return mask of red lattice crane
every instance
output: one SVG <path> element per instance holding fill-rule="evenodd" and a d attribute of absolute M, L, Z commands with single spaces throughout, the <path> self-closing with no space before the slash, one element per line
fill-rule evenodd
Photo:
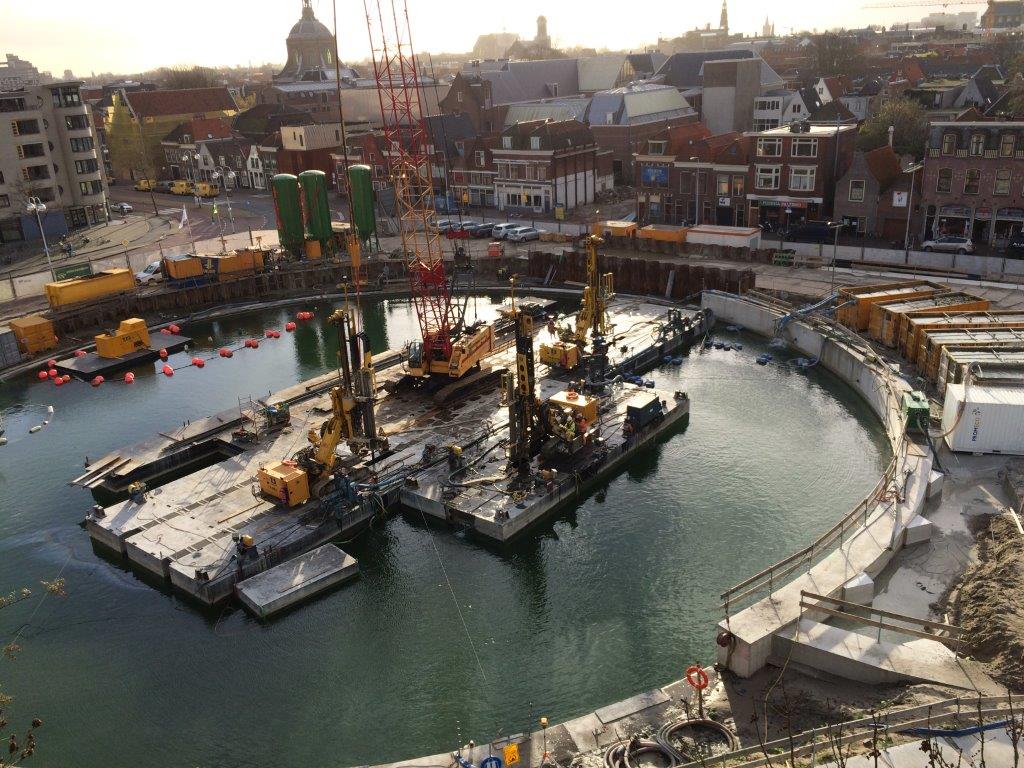
<path fill-rule="evenodd" d="M 453 303 L 444 264 L 440 235 L 433 230 L 434 200 L 431 161 L 428 149 L 430 143 L 424 118 L 423 96 L 405 0 L 364 0 L 374 73 L 379 95 L 385 142 L 383 150 L 389 172 L 394 184 L 402 248 L 408 259 L 407 267 L 412 296 L 418 317 L 422 339 L 422 348 L 410 347 L 409 369 L 412 374 L 425 375 L 442 367 L 447 373 L 453 350 L 453 336 L 460 327 L 459 307 Z M 422 353 L 422 364 L 416 366 L 416 352 Z"/>

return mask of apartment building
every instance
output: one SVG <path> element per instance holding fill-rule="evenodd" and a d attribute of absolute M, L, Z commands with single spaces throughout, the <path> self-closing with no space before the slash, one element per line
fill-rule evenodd
<path fill-rule="evenodd" d="M 0 92 L 0 243 L 36 239 L 41 237 L 35 215 L 29 215 L 26 206 L 30 197 L 36 197 L 46 204 L 48 210 L 42 220 L 46 235 L 59 236 L 72 229 L 106 221 L 107 217 L 102 165 L 98 157 L 90 107 L 81 100 L 81 81 L 66 81 L 26 87 Z"/>

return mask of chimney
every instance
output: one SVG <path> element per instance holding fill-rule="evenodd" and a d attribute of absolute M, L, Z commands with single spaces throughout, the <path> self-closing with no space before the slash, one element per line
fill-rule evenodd
<path fill-rule="evenodd" d="M 895 128 L 891 124 L 888 129 L 888 144 L 891 149 L 893 145 L 893 139 Z"/>

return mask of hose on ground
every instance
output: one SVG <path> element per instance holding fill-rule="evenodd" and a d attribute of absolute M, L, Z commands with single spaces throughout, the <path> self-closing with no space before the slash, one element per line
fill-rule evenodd
<path fill-rule="evenodd" d="M 681 763 L 678 754 L 675 750 L 668 749 L 657 739 L 634 737 L 632 740 L 615 743 L 605 751 L 604 760 L 606 768 L 639 768 L 639 764 L 636 759 L 644 755 L 658 755 L 667 760 L 668 768 L 674 768 Z"/>
<path fill-rule="evenodd" d="M 739 748 L 738 738 L 731 730 L 722 724 L 710 719 L 703 718 L 678 720 L 665 725 L 656 733 L 656 738 L 663 748 L 673 754 L 680 764 L 700 759 L 700 755 L 691 755 L 678 747 L 674 737 L 680 732 L 685 730 L 698 731 L 702 729 L 712 731 L 721 736 L 725 743 L 728 751 L 733 751 Z M 694 744 L 699 748 L 700 744 Z"/>

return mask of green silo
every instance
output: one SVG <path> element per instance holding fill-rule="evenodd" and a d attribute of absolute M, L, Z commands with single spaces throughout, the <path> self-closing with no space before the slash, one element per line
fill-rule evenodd
<path fill-rule="evenodd" d="M 330 240 L 332 236 L 331 217 L 328 198 L 328 193 L 325 173 L 318 170 L 308 170 L 299 174 L 298 179 L 301 190 L 302 211 L 307 234 L 310 238 L 324 243 Z"/>
<path fill-rule="evenodd" d="M 299 196 L 299 186 L 297 177 L 290 174 L 277 174 L 272 179 L 271 183 L 277 220 L 280 242 L 283 247 L 294 255 L 298 255 L 302 253 L 304 239 L 304 232 L 302 214 Z"/>
<path fill-rule="evenodd" d="M 367 165 L 357 164 L 349 167 L 348 171 L 351 190 L 351 219 L 355 225 L 358 236 L 361 242 L 367 242 L 375 234 L 376 230 L 374 211 L 374 197 L 371 168 Z"/>

